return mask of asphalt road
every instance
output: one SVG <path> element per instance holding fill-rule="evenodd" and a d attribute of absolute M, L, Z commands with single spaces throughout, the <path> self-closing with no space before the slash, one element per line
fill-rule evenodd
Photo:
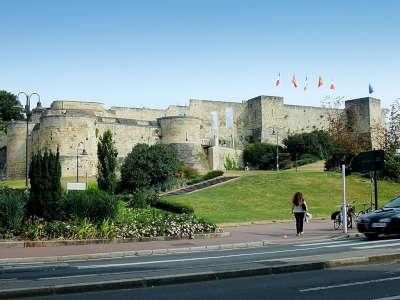
<path fill-rule="evenodd" d="M 400 264 L 392 264 L 388 265 L 375 265 L 360 267 L 351 267 L 318 271 L 314 271 L 274 275 L 260 276 L 213 281 L 185 284 L 123 290 L 97 292 L 30 298 L 25 299 L 61 300 L 72 299 L 76 300 L 83 299 L 94 299 L 98 300 L 107 299 L 147 299 L 167 300 L 178 299 L 252 299 L 331 299 L 374 299 L 379 300 L 400 299 Z"/>
<path fill-rule="evenodd" d="M 391 249 L 400 249 L 400 239 L 382 239 L 375 241 L 367 241 L 363 239 L 343 240 L 325 240 L 309 242 L 302 242 L 300 238 L 298 243 L 287 245 L 279 245 L 257 248 L 211 251 L 205 251 L 194 253 L 183 253 L 179 254 L 139 257 L 128 257 L 117 259 L 109 259 L 46 264 L 39 263 L 35 264 L 19 264 L 0 266 L 0 290 L 35 287 L 97 282 L 102 281 L 117 281 L 135 278 L 139 279 L 160 276 L 173 276 L 181 274 L 187 274 L 205 272 L 219 272 L 288 264 L 330 256 L 338 258 L 354 255 L 361 255 Z"/>

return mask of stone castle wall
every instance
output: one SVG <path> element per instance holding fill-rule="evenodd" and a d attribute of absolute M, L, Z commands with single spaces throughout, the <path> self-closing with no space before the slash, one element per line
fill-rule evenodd
<path fill-rule="evenodd" d="M 327 114 L 339 111 L 324 108 L 292 105 L 285 105 L 282 97 L 268 96 L 259 96 L 240 103 L 192 99 L 188 106 L 170 106 L 166 109 L 130 108 L 112 107 L 106 110 L 103 104 L 96 102 L 54 101 L 48 109 L 37 109 L 29 126 L 29 154 L 41 150 L 48 149 L 55 151 L 59 148 L 62 165 L 62 174 L 67 177 L 76 175 L 77 164 L 76 160 L 78 143 L 83 144 L 88 155 L 81 155 L 82 145 L 78 154 L 78 174 L 92 176 L 96 175 L 98 138 L 109 128 L 112 132 L 115 140 L 120 163 L 131 150 L 133 146 L 139 143 L 153 144 L 159 142 L 172 145 L 185 164 L 200 170 L 223 168 L 226 156 L 233 157 L 241 164 L 241 150 L 247 143 L 259 141 L 275 143 L 278 136 L 278 144 L 290 133 L 309 132 L 313 130 L 327 128 Z M 25 123 L 20 121 L 10 124 L 7 137 L 7 174 L 9 178 L 23 177 L 25 173 Z M 356 105 L 361 112 L 362 120 L 360 120 L 359 129 L 369 131 L 373 123 L 382 122 L 382 114 L 379 100 L 370 98 L 347 101 L 345 105 Z"/>

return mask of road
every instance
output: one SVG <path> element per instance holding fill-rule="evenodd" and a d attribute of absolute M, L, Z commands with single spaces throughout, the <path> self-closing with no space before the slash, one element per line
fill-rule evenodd
<path fill-rule="evenodd" d="M 87 299 L 99 300 L 106 299 L 134 299 L 138 300 L 145 299 L 169 300 L 182 299 L 227 299 L 305 299 L 378 299 L 383 300 L 400 299 L 400 264 L 392 264 L 390 265 L 376 265 L 360 267 L 351 267 L 319 271 L 314 271 L 274 275 L 260 276 L 194 283 L 127 290 L 121 290 L 42 297 L 26 298 L 31 300 L 38 299 L 48 300 Z"/>
<path fill-rule="evenodd" d="M 166 255 L 139 257 L 128 257 L 116 259 L 109 259 L 56 263 L 16 264 L 0 266 L 0 291 L 21 288 L 31 288 L 89 283 L 97 283 L 101 281 L 122 281 L 136 278 L 140 279 L 164 276 L 174 276 L 186 274 L 221 272 L 226 272 L 238 270 L 264 268 L 269 266 L 286 265 L 303 262 L 316 261 L 329 257 L 341 258 L 359 256 L 370 254 L 378 254 L 383 251 L 398 250 L 400 246 L 400 239 L 382 239 L 375 241 L 368 241 L 363 239 L 339 240 L 324 240 L 309 242 L 302 242 L 300 237 L 298 242 L 294 244 L 231 250 L 207 251 Z"/>

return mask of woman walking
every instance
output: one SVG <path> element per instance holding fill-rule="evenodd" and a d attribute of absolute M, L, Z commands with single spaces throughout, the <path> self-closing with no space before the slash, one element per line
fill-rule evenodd
<path fill-rule="evenodd" d="M 303 235 L 303 228 L 305 213 L 307 212 L 307 208 L 306 203 L 301 192 L 296 192 L 293 197 L 292 206 L 292 213 L 293 213 L 295 217 L 296 223 L 297 236 L 302 235 Z"/>

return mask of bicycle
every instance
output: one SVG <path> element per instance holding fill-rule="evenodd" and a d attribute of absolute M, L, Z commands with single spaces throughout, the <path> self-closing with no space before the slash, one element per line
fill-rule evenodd
<path fill-rule="evenodd" d="M 355 213 L 355 207 L 354 203 L 346 205 L 347 209 L 347 228 L 352 230 L 353 226 L 353 222 L 355 223 L 357 217 Z M 333 220 L 333 224 L 334 230 L 338 230 L 343 228 L 342 219 L 343 210 L 341 208 L 341 210 L 333 212 L 331 215 L 331 219 Z"/>

